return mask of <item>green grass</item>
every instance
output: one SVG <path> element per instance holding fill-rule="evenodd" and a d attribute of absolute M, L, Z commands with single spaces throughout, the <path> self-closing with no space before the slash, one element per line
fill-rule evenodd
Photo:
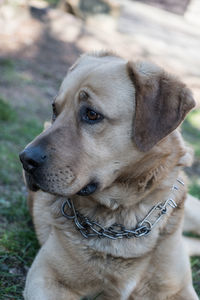
<path fill-rule="evenodd" d="M 0 84 L 3 85 L 7 86 L 12 85 L 12 87 L 25 84 L 34 83 L 31 74 L 28 73 L 24 71 L 20 70 L 17 69 L 17 65 L 16 61 L 15 63 L 11 60 L 10 59 L 0 58 L 0 65 L 1 73 L 0 80 Z"/>
<path fill-rule="evenodd" d="M 4 100 L 0 98 L 0 120 L 3 121 L 14 121 L 16 117 L 16 113 L 15 112 L 8 103 L 4 101 Z"/>
<path fill-rule="evenodd" d="M 194 172 L 195 173 L 190 176 L 189 177 L 189 192 L 194 196 L 199 198 L 200 199 L 200 151 L 200 109 L 199 109 L 192 111 L 187 117 L 182 126 L 182 133 L 184 138 L 188 143 L 194 150 L 195 154 L 195 158 L 193 168 L 194 168 L 195 164 L 199 169 L 198 173 Z"/>
<path fill-rule="evenodd" d="M 3 68 L 12 69 L 13 71 L 14 67 L 14 64 L 12 60 L 8 58 L 0 58 L 0 67 Z"/>
<path fill-rule="evenodd" d="M 199 198 L 200 198 L 200 178 L 198 179 L 195 180 L 195 178 L 189 185 L 189 190 L 190 194 L 191 194 L 196 197 Z"/>
<path fill-rule="evenodd" d="M 38 119 L 36 115 L 30 117 L 31 113 L 30 108 L 20 108 L 20 114 L 4 99 L 0 98 L 0 177 L 0 264 L 0 300 L 14 299 L 21 300 L 26 275 L 28 268 L 31 264 L 38 250 L 38 245 L 26 204 L 26 199 L 22 175 L 21 165 L 18 158 L 18 154 L 24 147 L 30 141 L 42 131 L 42 123 L 38 123 Z M 195 149 L 196 158 L 199 159 L 200 155 L 200 139 L 199 124 L 200 111 L 190 113 L 183 125 L 183 133 L 185 138 Z M 194 285 L 200 297 L 200 258 L 194 256 L 191 261 Z M 195 196 L 200 197 L 200 184 L 199 177 L 195 175 L 190 184 L 190 192 Z M 5 69 L 13 70 L 14 66 L 11 60 L 0 61 L 0 65 Z"/>
<path fill-rule="evenodd" d="M 192 257 L 191 260 L 192 272 L 193 284 L 197 293 L 200 299 L 200 258 L 198 257 Z"/>
<path fill-rule="evenodd" d="M 200 158 L 200 116 L 200 109 L 198 109 L 193 111 L 187 116 L 187 117 L 182 126 L 182 132 L 185 139 L 193 148 L 195 151 L 195 156 L 199 158 Z"/>
<path fill-rule="evenodd" d="M 194 164 L 199 165 L 199 169 L 200 167 L 200 109 L 191 112 L 187 117 L 182 126 L 182 133 L 184 137 L 184 138 L 188 143 L 194 150 L 195 154 L 195 159 Z M 192 257 L 191 260 L 192 271 L 193 283 L 199 297 L 200 297 L 200 257 Z M 189 177 L 189 192 L 194 196 L 200 199 L 200 174 L 195 172 L 191 175 Z"/>
<path fill-rule="evenodd" d="M 58 5 L 59 1 L 60 0 L 46 0 L 46 3 L 47 1 L 50 5 L 54 6 Z"/>
<path fill-rule="evenodd" d="M 21 119 L 13 108 L 4 99 L 0 98 L 0 158 L 0 212 L 1 210 L 0 221 L 1 225 L 0 230 L 0 300 L 13 299 L 22 299 L 22 290 L 24 286 L 25 278 L 27 270 L 31 263 L 38 249 L 38 245 L 27 208 L 25 193 L 22 189 L 23 184 L 21 163 L 19 161 L 18 154 L 24 147 L 29 142 L 43 129 L 40 123 L 38 126 L 38 120 L 27 118 Z"/>
<path fill-rule="evenodd" d="M 45 3 L 46 1 L 49 5 L 53 6 L 57 6 L 59 4 L 59 0 L 45 0 Z M 37 0 L 38 2 L 41 0 Z"/>

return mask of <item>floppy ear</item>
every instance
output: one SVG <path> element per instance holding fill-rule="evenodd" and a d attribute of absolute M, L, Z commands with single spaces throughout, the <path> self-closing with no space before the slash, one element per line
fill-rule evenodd
<path fill-rule="evenodd" d="M 161 140 L 177 128 L 177 126 L 181 123 L 188 112 L 195 106 L 195 102 L 189 89 L 182 83 L 156 66 L 145 63 L 135 64 L 129 62 L 127 65 L 129 75 L 134 85 L 136 93 L 136 102 L 133 135 L 134 140 L 138 148 L 142 151 L 148 151 Z"/>

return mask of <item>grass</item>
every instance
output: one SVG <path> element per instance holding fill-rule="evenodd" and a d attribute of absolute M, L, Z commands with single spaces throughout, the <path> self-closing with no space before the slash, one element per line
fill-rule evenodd
<path fill-rule="evenodd" d="M 0 167 L 0 212 L 1 210 L 0 220 L 0 300 L 14 299 L 21 300 L 26 275 L 28 268 L 31 264 L 38 250 L 38 245 L 26 204 L 26 200 L 25 189 L 23 183 L 21 166 L 18 158 L 18 154 L 24 147 L 29 142 L 42 131 L 42 123 L 38 119 L 36 115 L 30 116 L 31 113 L 30 108 L 20 108 L 20 114 L 6 99 L 0 98 Z M 200 111 L 190 113 L 183 125 L 183 134 L 186 140 L 194 147 L 196 158 L 200 159 L 200 133 L 199 129 Z M 200 297 L 200 258 L 194 256 L 191 260 L 194 286 Z M 6 70 L 4 79 L 13 81 L 12 73 L 15 68 L 11 60 L 0 61 L 0 65 Z M 190 188 L 190 193 L 200 198 L 200 182 L 198 176 L 194 175 Z M 10 74 L 7 77 L 9 70 Z"/>
<path fill-rule="evenodd" d="M 0 220 L 1 225 L 0 230 L 0 300 L 13 299 L 22 299 L 22 291 L 27 270 L 31 263 L 38 249 L 38 244 L 31 224 L 31 220 L 28 212 L 26 203 L 25 190 L 22 190 L 23 183 L 21 167 L 18 157 L 18 153 L 22 150 L 27 143 L 31 141 L 34 136 L 41 132 L 42 128 L 35 119 L 24 118 L 23 121 L 9 103 L 0 97 L 0 147 L 0 178 L 0 209 L 1 213 Z"/>
<path fill-rule="evenodd" d="M 195 166 L 195 161 L 199 168 L 200 170 L 200 109 L 191 112 L 187 117 L 182 126 L 182 132 L 185 139 L 191 147 L 193 147 L 195 154 L 195 160 L 194 164 Z M 192 271 L 193 283 L 200 299 L 200 257 L 192 257 L 191 260 Z M 200 178 L 199 173 L 197 174 L 193 173 L 195 174 L 190 175 L 189 182 L 189 192 L 194 196 L 199 198 L 200 200 Z"/>
<path fill-rule="evenodd" d="M 192 257 L 191 260 L 192 272 L 193 284 L 197 293 L 200 299 L 200 258 L 198 257 Z"/>
<path fill-rule="evenodd" d="M 195 155 L 195 159 L 193 167 L 193 169 L 195 169 L 195 165 L 199 170 L 199 171 L 198 173 L 194 172 L 195 173 L 191 175 L 189 186 L 189 192 L 196 197 L 200 198 L 200 175 L 199 177 L 200 167 L 200 109 L 191 112 L 188 116 L 184 122 L 182 126 L 182 130 L 183 136 L 190 146 L 194 149 Z"/>
<path fill-rule="evenodd" d="M 198 158 L 200 158 L 200 148 L 199 144 L 200 138 L 200 109 L 198 109 L 193 111 L 187 116 L 187 117 L 182 126 L 183 135 L 186 141 L 192 146 L 195 151 L 195 156 Z"/>
<path fill-rule="evenodd" d="M 0 84 L 8 86 L 8 85 L 12 85 L 12 87 L 20 85 L 25 84 L 33 83 L 34 82 L 32 77 L 31 74 L 21 70 L 19 71 L 17 68 L 16 62 L 15 65 L 12 60 L 8 59 L 1 59 L 0 57 L 0 67 L 1 71 Z"/>
<path fill-rule="evenodd" d="M 0 98 L 0 120 L 3 121 L 14 121 L 15 117 L 16 117 L 16 113 L 15 112 L 8 103 L 7 104 L 4 100 Z"/>
<path fill-rule="evenodd" d="M 191 194 L 196 197 L 200 198 L 200 179 L 196 179 L 196 180 L 194 179 L 189 185 L 189 190 L 190 194 Z"/>

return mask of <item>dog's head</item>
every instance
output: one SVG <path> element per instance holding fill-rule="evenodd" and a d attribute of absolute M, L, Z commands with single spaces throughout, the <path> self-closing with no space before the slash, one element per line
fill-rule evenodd
<path fill-rule="evenodd" d="M 102 190 L 110 185 L 120 174 L 126 168 L 134 161 L 138 161 L 144 154 L 163 142 L 168 135 L 177 128 L 189 110 L 193 108 L 195 104 L 190 91 L 179 81 L 154 65 L 145 63 L 131 63 L 111 54 L 104 53 L 97 55 L 83 55 L 69 71 L 62 84 L 58 95 L 53 103 L 53 112 L 52 125 L 32 141 L 19 156 L 21 160 L 26 173 L 27 182 L 30 188 L 35 190 L 39 188 L 47 192 L 60 195 L 71 195 L 77 193 L 84 195 L 90 194 L 97 189 Z"/>

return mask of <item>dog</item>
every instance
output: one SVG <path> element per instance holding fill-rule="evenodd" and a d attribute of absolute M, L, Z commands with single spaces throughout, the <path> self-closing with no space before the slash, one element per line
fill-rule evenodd
<path fill-rule="evenodd" d="M 30 191 L 29 200 L 36 231 L 41 247 L 28 273 L 24 294 L 25 300 L 75 300 L 79 299 L 122 300 L 194 300 L 198 298 L 193 288 L 187 246 L 182 236 L 184 213 L 184 201 L 195 205 L 200 213 L 199 201 L 187 196 L 186 179 L 182 169 L 191 163 L 192 157 L 191 150 L 185 145 L 178 127 L 195 104 L 191 91 L 180 81 L 156 65 L 145 62 L 133 63 L 109 52 L 82 55 L 69 70 L 52 105 L 53 110 L 52 123 L 21 152 L 20 157 L 25 173 L 26 183 Z M 188 209 L 187 220 L 194 216 L 193 209 Z M 185 225 L 185 229 L 194 230 L 189 220 Z M 190 254 L 198 252 L 197 244 L 193 245 Z M 199 224 L 198 216 L 195 221 Z"/>

